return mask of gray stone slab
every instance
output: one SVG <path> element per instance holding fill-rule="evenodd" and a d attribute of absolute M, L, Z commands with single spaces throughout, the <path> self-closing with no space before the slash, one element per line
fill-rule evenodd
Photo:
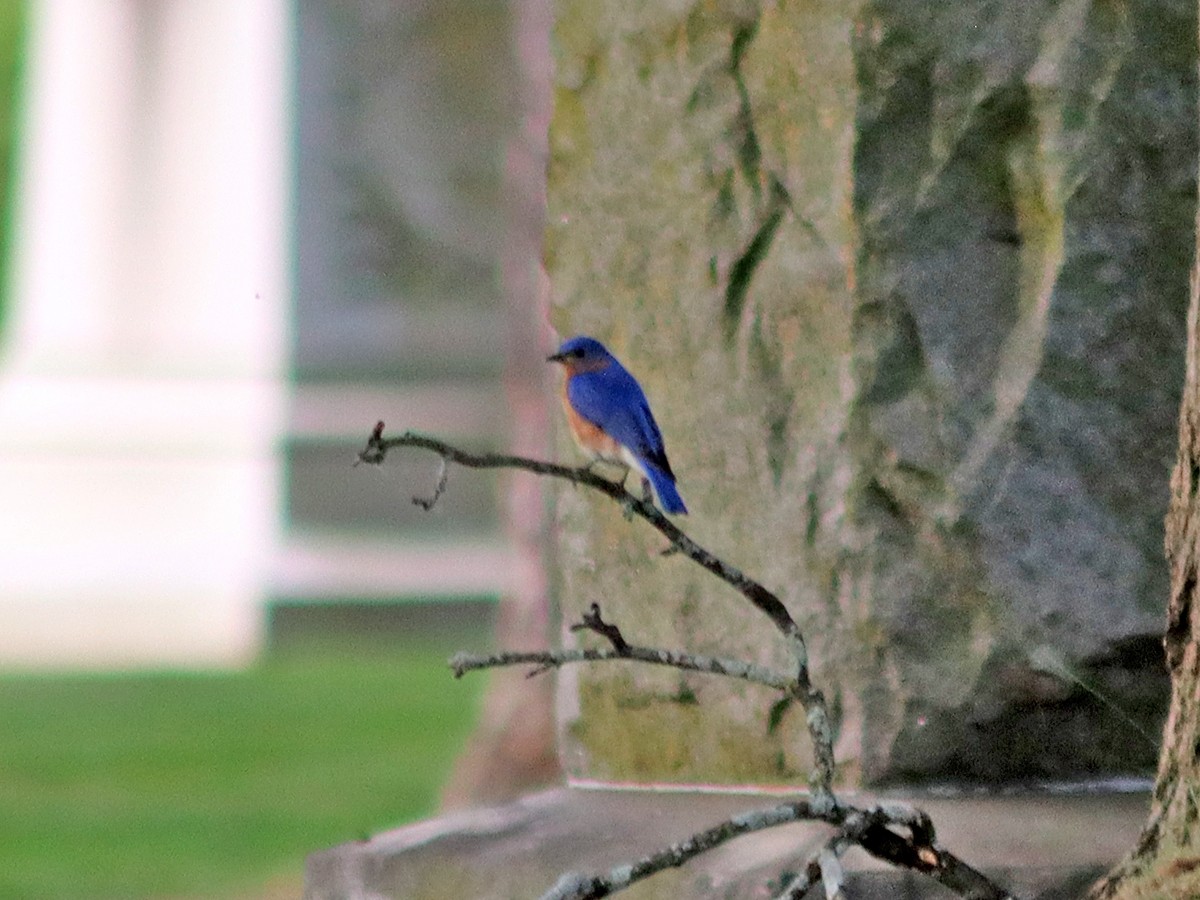
<path fill-rule="evenodd" d="M 1196 198 L 1195 58 L 1196 4 L 1190 0 L 1116 6 L 1057 2 L 715 3 L 711 2 L 555 2 L 555 69 L 545 258 L 556 330 L 600 337 L 644 385 L 691 513 L 683 526 L 700 542 L 777 592 L 810 639 L 813 673 L 840 715 L 837 760 L 861 784 L 955 781 L 993 784 L 1153 771 L 1169 689 L 1160 645 L 1168 572 L 1161 559 L 1168 474 L 1176 454 Z M 802 716 L 788 716 L 764 736 L 773 695 L 718 681 L 626 667 L 592 667 L 563 678 L 563 762 L 572 776 L 627 781 L 796 782 L 810 769 Z M 597 599 L 629 640 L 786 666 L 785 650 L 756 611 L 683 558 L 656 559 L 657 548 L 584 490 L 556 494 L 555 594 L 569 623 Z"/>
<path fill-rule="evenodd" d="M 307 865 L 304 900 L 439 900 L 443 898 L 537 898 L 566 871 L 598 873 L 681 839 L 737 813 L 774 806 L 782 795 L 559 788 L 528 796 L 506 806 L 462 812 L 418 823 L 311 855 Z M 1147 811 L 1147 795 L 1125 793 L 902 798 L 922 806 L 933 816 L 944 846 L 1000 881 L 1017 896 L 1042 899 L 1076 897 L 1132 846 Z M 736 839 L 676 870 L 660 873 L 623 894 L 631 898 L 769 898 L 784 871 L 795 871 L 831 831 L 824 825 L 799 823 Z M 939 898 L 953 895 L 929 879 L 893 870 L 856 850 L 846 855 L 849 895 L 854 898 Z M 855 799 L 866 804 L 877 798 L 860 795 Z"/>

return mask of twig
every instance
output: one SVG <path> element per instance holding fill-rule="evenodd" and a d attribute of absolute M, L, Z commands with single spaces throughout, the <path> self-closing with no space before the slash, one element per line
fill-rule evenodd
<path fill-rule="evenodd" d="M 696 654 L 630 645 L 626 645 L 624 650 L 608 649 L 573 649 L 552 651 L 506 652 L 484 655 L 457 653 L 450 659 L 449 664 L 456 678 L 473 671 L 497 667 L 531 665 L 530 677 L 572 663 L 615 661 L 634 661 L 735 678 L 786 692 L 792 688 L 791 678 L 760 666 L 735 660 L 704 656 Z"/>
<path fill-rule="evenodd" d="M 822 873 L 818 856 L 814 855 L 806 864 L 803 870 L 786 883 L 783 890 L 776 896 L 775 900 L 801 900 L 816 882 L 821 879 Z"/>
<path fill-rule="evenodd" d="M 381 464 L 391 449 L 402 447 L 414 447 L 428 450 L 451 462 L 470 468 L 484 469 L 499 468 L 514 468 L 565 480 L 597 490 L 624 505 L 665 535 L 676 549 L 739 591 L 774 622 L 781 632 L 788 636 L 799 635 L 799 628 L 777 596 L 733 566 L 726 563 L 696 543 L 649 501 L 627 491 L 621 483 L 610 481 L 584 467 L 571 467 L 523 457 L 491 453 L 471 454 L 435 438 L 408 431 L 398 437 L 384 438 L 382 434 L 384 425 L 379 421 L 369 437 L 366 447 L 358 454 L 357 463 Z"/>
<path fill-rule="evenodd" d="M 591 900 L 607 896 L 668 868 L 678 867 L 702 853 L 743 835 L 797 821 L 822 821 L 839 827 L 839 831 L 812 860 L 804 873 L 788 885 L 787 891 L 799 887 L 806 891 L 820 877 L 828 888 L 838 888 L 842 882 L 840 863 L 831 867 L 829 859 L 839 857 L 852 845 L 863 845 L 875 829 L 885 832 L 900 846 L 907 846 L 910 852 L 915 852 L 910 840 L 890 830 L 887 825 L 904 825 L 890 820 L 889 816 L 897 807 L 878 806 L 863 810 L 841 803 L 832 797 L 815 797 L 789 802 L 765 810 L 736 816 L 629 864 L 619 865 L 603 875 L 591 876 L 580 873 L 566 873 L 540 900 Z M 944 850 L 938 852 L 945 869 L 960 872 L 968 869 L 975 877 L 947 880 L 931 874 L 948 887 L 971 900 L 1012 900 L 1011 896 Z M 785 892 L 781 897 L 799 897 L 803 894 Z"/>
<path fill-rule="evenodd" d="M 550 891 L 543 895 L 542 900 L 588 900 L 607 896 L 665 869 L 680 866 L 696 856 L 740 836 L 795 821 L 818 820 L 840 825 L 847 810 L 829 798 L 822 799 L 814 798 L 790 802 L 765 810 L 736 816 L 630 864 L 619 866 L 600 876 L 587 876 L 576 873 L 565 874 Z"/>
<path fill-rule="evenodd" d="M 830 848 L 839 858 L 851 846 L 858 845 L 872 855 L 896 866 L 921 872 L 968 900 L 1013 900 L 1012 895 L 951 853 L 936 844 L 932 822 L 925 812 L 900 804 L 881 804 L 866 809 L 844 806 L 844 821 L 840 830 L 823 849 Z M 778 896 L 777 900 L 799 900 L 819 879 L 825 881 L 827 893 L 831 882 L 825 872 L 827 860 L 818 853 L 807 864 L 804 871 L 793 879 Z M 892 829 L 898 827 L 910 830 L 906 838 Z"/>
<path fill-rule="evenodd" d="M 839 858 L 852 846 L 856 844 L 871 813 L 849 808 L 841 829 L 810 857 L 801 873 L 792 879 L 777 896 L 775 900 L 800 900 L 810 888 L 820 880 L 823 884 L 827 898 L 839 897 L 845 879 Z"/>
<path fill-rule="evenodd" d="M 615 652 L 623 655 L 628 651 L 629 647 L 618 627 L 603 620 L 599 604 L 592 603 L 580 622 L 570 626 L 570 631 L 590 630 L 609 640 Z"/>
<path fill-rule="evenodd" d="M 932 878 L 968 900 L 1013 900 L 1011 894 L 993 882 L 989 878 L 934 842 L 922 843 L 915 835 L 908 838 L 901 836 L 880 822 L 874 822 L 860 835 L 859 846 L 875 857 L 899 867 L 918 871 Z"/>
<path fill-rule="evenodd" d="M 433 494 L 428 498 L 422 498 L 414 495 L 411 499 L 414 505 L 421 507 L 424 511 L 428 512 L 432 510 L 445 491 L 448 483 L 448 467 L 445 458 L 441 458 L 439 466 L 439 474 L 437 483 Z"/>
<path fill-rule="evenodd" d="M 575 468 L 523 457 L 492 453 L 475 454 L 464 451 L 435 438 L 410 432 L 391 438 L 383 438 L 384 423 L 379 422 L 370 434 L 367 444 L 358 456 L 358 463 L 381 464 L 391 449 L 409 447 L 425 449 L 464 467 L 480 469 L 512 468 L 561 479 L 599 491 L 648 523 L 666 537 L 672 547 L 738 591 L 771 620 L 789 643 L 796 666 L 793 693 L 805 708 L 807 727 L 813 744 L 816 770 L 812 779 L 813 789 L 819 793 L 830 793 L 835 772 L 832 729 L 824 695 L 811 683 L 807 646 L 799 627 L 777 596 L 761 584 L 722 560 L 694 541 L 650 502 L 626 491 L 622 484 L 610 481 L 584 468 Z"/>
<path fill-rule="evenodd" d="M 839 854 L 849 847 L 849 841 L 842 839 L 828 844 L 821 849 L 818 855 L 818 863 L 820 867 L 822 881 L 827 900 L 843 900 L 842 888 L 844 885 L 845 877 Z"/>
<path fill-rule="evenodd" d="M 531 675 L 566 664 L 585 661 L 632 660 L 734 677 L 772 687 L 795 696 L 803 705 L 817 763 L 812 796 L 757 813 L 737 816 L 633 863 L 617 867 L 604 876 L 565 875 L 543 900 L 571 900 L 603 897 L 666 868 L 680 866 L 693 857 L 738 836 L 800 819 L 826 822 L 842 829 L 809 864 L 802 878 L 823 878 L 829 896 L 839 896 L 842 884 L 839 857 L 853 843 L 886 862 L 925 873 L 969 900 L 1012 900 L 1009 894 L 937 844 L 932 822 L 925 813 L 898 804 L 880 805 L 864 810 L 841 803 L 832 792 L 834 769 L 832 734 L 824 696 L 810 681 L 806 643 L 798 626 L 775 594 L 697 544 L 650 502 L 627 492 L 622 483 L 611 482 L 584 468 L 573 468 L 517 456 L 467 453 L 434 438 L 408 432 L 397 438 L 383 438 L 384 423 L 377 423 L 356 463 L 381 464 L 391 448 L 416 446 L 439 454 L 444 465 L 433 501 L 444 491 L 446 461 L 472 468 L 513 468 L 565 480 L 602 492 L 667 536 L 671 547 L 742 593 L 753 605 L 769 617 L 791 645 L 797 672 L 789 677 L 743 662 L 629 645 L 617 626 L 604 621 L 594 603 L 577 628 L 593 631 L 610 642 L 612 649 L 493 654 L 489 656 L 456 655 L 450 662 L 457 678 L 474 669 L 511 665 L 536 665 Z M 907 829 L 907 838 L 894 829 Z M 802 884 L 798 878 L 788 888 Z"/>

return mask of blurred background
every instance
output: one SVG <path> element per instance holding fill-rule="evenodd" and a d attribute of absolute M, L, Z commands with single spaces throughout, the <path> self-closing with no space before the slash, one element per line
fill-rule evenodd
<path fill-rule="evenodd" d="M 0 3 L 3 295 L 0 305 L 0 890 L 0 897 L 298 897 L 305 854 L 458 805 L 497 801 L 557 776 L 555 728 L 572 778 L 626 782 L 795 783 L 809 767 L 799 715 L 763 736 L 773 698 L 666 671 L 577 670 L 554 682 L 513 672 L 454 683 L 444 661 L 457 648 L 545 646 L 552 585 L 569 622 L 595 598 L 641 640 L 781 665 L 786 647 L 763 639 L 762 617 L 682 558 L 667 559 L 577 490 L 556 494 L 554 557 L 546 565 L 547 503 L 535 480 L 456 472 L 430 514 L 409 503 L 438 483 L 437 460 L 406 452 L 381 468 L 351 467 L 373 425 L 428 431 L 474 448 L 550 455 L 548 329 L 602 335 L 644 383 L 687 488 L 690 534 L 773 586 L 804 628 L 839 722 L 837 753 L 848 784 L 1065 785 L 1090 790 L 1146 789 L 1168 694 L 1160 641 L 1166 582 L 1162 524 L 1175 452 L 1195 209 L 1195 3 L 1112 10 L 1086 4 L 875 4 L 857 11 L 799 4 L 557 4 L 554 139 L 548 151 L 550 0 L 49 0 Z"/>
<path fill-rule="evenodd" d="M 0 176 L 6 212 L 1 239 L 5 287 L 0 314 L 0 756 L 0 897 L 299 897 L 305 853 L 430 814 L 476 714 L 482 681 L 453 682 L 444 661 L 453 649 L 487 646 L 497 599 L 514 583 L 512 540 L 502 529 L 495 478 L 459 477 L 429 515 L 408 501 L 437 483 L 437 461 L 412 454 L 379 470 L 350 466 L 374 423 L 427 430 L 478 448 L 506 447 L 514 385 L 505 363 L 519 343 L 504 296 L 535 264 L 513 249 L 512 158 L 523 120 L 513 9 L 504 2 L 193 0 L 1 0 L 0 8 Z M 518 212 L 536 235 L 538 204 L 526 202 Z"/>

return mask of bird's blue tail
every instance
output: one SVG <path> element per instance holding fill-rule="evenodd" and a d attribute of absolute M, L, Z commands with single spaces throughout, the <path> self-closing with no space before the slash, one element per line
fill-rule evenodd
<path fill-rule="evenodd" d="M 662 510 L 670 514 L 687 514 L 687 509 L 676 487 L 674 480 L 667 474 L 648 462 L 644 462 L 644 471 L 653 488 Z"/>

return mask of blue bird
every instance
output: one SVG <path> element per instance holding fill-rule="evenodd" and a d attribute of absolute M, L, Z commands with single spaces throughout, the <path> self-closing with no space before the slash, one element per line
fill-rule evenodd
<path fill-rule="evenodd" d="M 653 489 L 661 508 L 670 514 L 686 514 L 687 509 L 677 489 L 662 437 L 639 383 L 599 341 L 587 336 L 577 336 L 566 340 L 548 360 L 562 365 L 567 375 L 563 383 L 562 400 L 572 435 L 581 449 L 592 458 L 635 469 Z"/>

